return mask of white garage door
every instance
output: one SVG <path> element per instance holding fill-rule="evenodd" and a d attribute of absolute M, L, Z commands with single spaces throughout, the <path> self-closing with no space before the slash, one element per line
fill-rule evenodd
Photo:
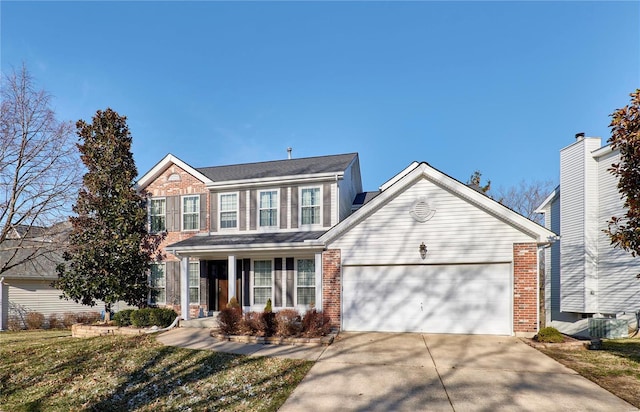
<path fill-rule="evenodd" d="M 343 266 L 343 329 L 347 331 L 377 331 L 511 335 L 512 304 L 511 269 L 511 264 L 485 264 L 479 265 L 386 266 Z"/>

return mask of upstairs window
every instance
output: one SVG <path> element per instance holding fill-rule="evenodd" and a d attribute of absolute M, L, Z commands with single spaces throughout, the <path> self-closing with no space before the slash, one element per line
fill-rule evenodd
<path fill-rule="evenodd" d="M 315 302 L 315 263 L 314 259 L 299 259 L 297 262 L 298 267 L 296 281 L 297 291 L 297 305 L 309 305 Z"/>
<path fill-rule="evenodd" d="M 237 228 L 238 204 L 238 198 L 237 193 L 233 193 L 229 194 L 220 194 L 220 228 L 224 229 Z"/>
<path fill-rule="evenodd" d="M 166 288 L 165 265 L 163 262 L 158 264 L 152 264 L 150 272 L 150 292 L 149 303 L 153 305 L 166 304 Z"/>
<path fill-rule="evenodd" d="M 162 198 L 163 199 L 151 199 L 150 206 L 150 232 L 154 233 L 161 232 L 166 230 L 166 199 Z"/>
<path fill-rule="evenodd" d="M 277 226 L 278 206 L 277 207 L 278 197 L 278 193 L 275 189 L 271 191 L 263 191 L 259 192 L 259 223 L 260 227 L 273 227 Z"/>
<path fill-rule="evenodd" d="M 187 231 L 192 230 L 199 230 L 200 197 L 198 194 L 194 196 L 184 196 L 182 199 L 183 206 L 182 210 L 182 214 L 183 230 Z"/>
<path fill-rule="evenodd" d="M 316 187 L 317 188 L 305 188 L 301 189 L 301 225 L 315 225 L 321 223 L 320 216 L 320 212 L 321 208 L 320 203 L 321 201 L 320 188 Z"/>

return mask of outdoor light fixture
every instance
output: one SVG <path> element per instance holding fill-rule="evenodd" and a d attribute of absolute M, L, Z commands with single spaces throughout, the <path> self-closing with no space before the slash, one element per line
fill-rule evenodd
<path fill-rule="evenodd" d="M 422 242 L 419 248 L 420 255 L 422 259 L 425 259 L 426 257 L 427 251 L 427 247 L 424 242 Z"/>

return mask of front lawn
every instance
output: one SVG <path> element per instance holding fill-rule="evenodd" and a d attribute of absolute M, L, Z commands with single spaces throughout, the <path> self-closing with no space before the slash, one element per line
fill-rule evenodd
<path fill-rule="evenodd" d="M 602 350 L 570 350 L 558 348 L 547 348 L 539 350 L 592 381 L 633 405 L 640 408 L 640 339 L 624 339 L 604 341 Z"/>
<path fill-rule="evenodd" d="M 69 331 L 39 331 L 35 332 L 0 332 L 0 411 L 58 411 L 81 410 L 108 411 L 230 410 L 241 411 L 276 411 L 312 366 L 313 362 L 287 359 L 250 357 L 200 350 L 166 347 L 156 342 L 153 336 L 115 336 L 92 338 L 72 338 Z"/>

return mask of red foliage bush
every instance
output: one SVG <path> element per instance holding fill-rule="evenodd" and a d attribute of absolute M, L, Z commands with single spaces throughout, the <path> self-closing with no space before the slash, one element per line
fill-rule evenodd
<path fill-rule="evenodd" d="M 27 329 L 33 330 L 34 329 L 43 329 L 44 327 L 45 321 L 45 317 L 42 313 L 36 312 L 28 312 L 26 318 L 26 323 Z"/>
<path fill-rule="evenodd" d="M 302 329 L 302 326 L 300 314 L 296 310 L 292 309 L 284 309 L 276 313 L 276 335 L 282 337 L 294 337 L 299 336 Z"/>
<path fill-rule="evenodd" d="M 305 314 L 302 320 L 302 332 L 305 337 L 316 337 L 325 336 L 330 333 L 331 329 L 330 317 L 323 312 L 320 312 L 315 309 L 310 309 Z"/>
<path fill-rule="evenodd" d="M 239 307 L 227 307 L 221 310 L 218 316 L 218 322 L 220 329 L 223 334 L 229 335 L 233 335 L 239 333 L 239 327 L 243 317 L 242 314 L 242 309 Z"/>

